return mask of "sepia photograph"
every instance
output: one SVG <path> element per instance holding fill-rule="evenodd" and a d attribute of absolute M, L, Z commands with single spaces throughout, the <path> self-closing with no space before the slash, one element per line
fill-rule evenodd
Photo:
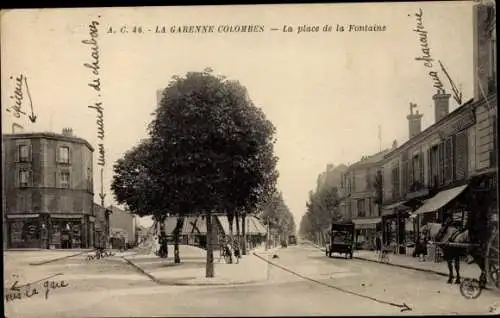
<path fill-rule="evenodd" d="M 500 313 L 500 252 L 499 233 L 496 5 L 494 0 L 450 1 L 114 7 L 17 9 L 0 10 L 2 127 L 2 219 L 5 317 L 171 317 L 492 315 Z"/>

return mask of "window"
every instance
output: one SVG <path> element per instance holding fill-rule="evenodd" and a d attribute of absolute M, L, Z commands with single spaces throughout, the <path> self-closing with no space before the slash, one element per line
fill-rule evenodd
<path fill-rule="evenodd" d="M 27 145 L 19 145 L 18 148 L 18 153 L 19 161 L 22 162 L 28 162 L 29 160 L 29 146 Z"/>
<path fill-rule="evenodd" d="M 64 163 L 69 164 L 69 147 L 65 146 L 61 146 L 63 147 L 59 147 L 59 153 L 58 162 L 60 163 Z"/>
<path fill-rule="evenodd" d="M 455 180 L 461 180 L 465 178 L 467 174 L 467 166 L 468 162 L 467 157 L 467 142 L 468 144 L 467 135 L 464 131 L 456 135 L 455 140 L 455 144 L 454 148 L 455 152 L 455 159 L 454 164 L 455 162 L 454 176 Z"/>
<path fill-rule="evenodd" d="M 69 188 L 70 183 L 69 182 L 70 176 L 69 172 L 65 171 L 62 171 L 60 175 L 60 186 L 64 188 Z"/>
<path fill-rule="evenodd" d="M 19 172 L 19 186 L 21 187 L 25 187 L 29 186 L 29 182 L 30 174 L 28 170 L 24 169 L 20 169 Z"/>
<path fill-rule="evenodd" d="M 357 201 L 358 218 L 359 217 L 364 217 L 366 216 L 365 209 L 365 204 L 364 199 L 361 199 Z"/>
<path fill-rule="evenodd" d="M 449 138 L 444 141 L 443 146 L 443 153 L 444 157 L 443 164 L 443 181 L 445 184 L 449 184 L 452 180 L 453 172 L 453 153 L 452 138 Z"/>
<path fill-rule="evenodd" d="M 431 148 L 430 155 L 430 180 L 429 182 L 431 186 L 436 187 L 438 186 L 439 178 L 439 153 L 438 146 L 435 146 Z"/>

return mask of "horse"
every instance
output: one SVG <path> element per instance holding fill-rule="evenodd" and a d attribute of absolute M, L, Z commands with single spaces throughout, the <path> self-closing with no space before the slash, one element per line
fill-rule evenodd
<path fill-rule="evenodd" d="M 479 279 L 480 284 L 483 288 L 486 284 L 486 275 L 485 258 L 482 252 L 482 249 L 476 245 L 471 244 L 467 246 L 455 246 L 443 244 L 438 246 L 443 250 L 443 258 L 447 263 L 449 271 L 449 277 L 447 283 L 450 284 L 453 282 L 453 262 L 456 274 L 455 284 L 461 284 L 460 269 L 460 257 L 469 255 L 472 256 L 473 260 L 479 267 L 481 271 Z M 431 241 L 442 243 L 471 243 L 468 229 L 461 230 L 453 226 L 449 220 L 443 224 L 433 223 L 428 223 L 424 228 L 428 230 Z"/>

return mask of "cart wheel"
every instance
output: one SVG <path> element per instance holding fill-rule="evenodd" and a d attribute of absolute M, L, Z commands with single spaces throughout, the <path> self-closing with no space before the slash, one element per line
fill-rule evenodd
<path fill-rule="evenodd" d="M 500 281 L 499 276 L 500 276 L 499 253 L 499 234 L 497 229 L 492 234 L 487 246 L 486 255 L 486 268 L 488 279 L 496 288 L 500 288 Z"/>
<path fill-rule="evenodd" d="M 461 284 L 460 285 L 460 292 L 462 296 L 468 299 L 474 299 L 478 298 L 481 294 L 482 293 L 482 289 L 478 280 L 476 279 L 463 279 Z"/>

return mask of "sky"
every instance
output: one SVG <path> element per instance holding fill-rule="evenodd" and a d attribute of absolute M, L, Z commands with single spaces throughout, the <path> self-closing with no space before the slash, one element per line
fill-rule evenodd
<path fill-rule="evenodd" d="M 23 126 L 26 132 L 50 131 L 59 132 L 66 127 L 72 128 L 75 135 L 88 140 L 96 149 L 99 142 L 95 110 L 87 107 L 98 101 L 102 102 L 105 136 L 103 141 L 106 161 L 103 184 L 107 205 L 116 203 L 110 190 L 113 163 L 148 134 L 146 128 L 156 107 L 156 90 L 167 86 L 172 76 L 211 67 L 214 72 L 239 81 L 248 89 L 250 96 L 277 128 L 277 141 L 275 148 L 280 176 L 278 186 L 298 225 L 304 212 L 309 191 L 315 188 L 318 174 L 325 170 L 327 164 L 354 163 L 364 155 L 370 155 L 379 151 L 378 126 L 382 129 L 382 148 L 389 148 L 395 139 L 401 144 L 408 139 L 408 124 L 409 102 L 417 103 L 419 112 L 424 114 L 422 125 L 424 129 L 434 122 L 432 95 L 436 92 L 428 68 L 415 58 L 423 55 L 418 34 L 413 31 L 418 23 L 415 14 L 422 8 L 422 20 L 432 58 L 443 62 L 456 85 L 462 88 L 464 102 L 472 97 L 472 2 L 448 1 L 444 2 L 357 4 L 279 5 L 62 9 L 3 10 L 1 19 L 2 133 L 9 133 L 14 122 Z M 25 115 L 17 119 L 6 109 L 14 105 L 15 78 L 21 74 L 26 77 L 37 120 L 32 124 Z M 93 21 L 97 21 L 101 91 L 97 92 L 88 85 L 94 75 L 84 63 L 93 63 L 91 46 L 81 41 L 90 40 L 89 27 Z M 218 33 L 219 25 L 263 25 L 263 32 L 245 33 Z M 170 26 L 215 25 L 214 33 L 169 33 Z M 348 32 L 349 25 L 385 25 L 385 32 Z M 100 176 L 95 152 L 94 161 L 95 200 L 99 203 Z M 439 68 L 434 66 L 447 91 L 451 92 L 450 84 Z M 307 28 L 318 26 L 320 32 L 297 32 L 300 26 Z M 30 106 L 25 93 L 21 109 L 30 114 Z M 155 33 L 156 28 L 164 26 L 168 33 Z M 336 32 L 336 24 L 345 26 L 345 32 Z M 322 32 L 324 25 L 332 25 L 332 32 Z M 283 32 L 284 26 L 291 26 L 294 32 Z M 450 111 L 458 106 L 451 97 Z M 133 27 L 141 27 L 142 33 L 133 32 Z M 128 33 L 119 32 L 125 25 Z"/>

